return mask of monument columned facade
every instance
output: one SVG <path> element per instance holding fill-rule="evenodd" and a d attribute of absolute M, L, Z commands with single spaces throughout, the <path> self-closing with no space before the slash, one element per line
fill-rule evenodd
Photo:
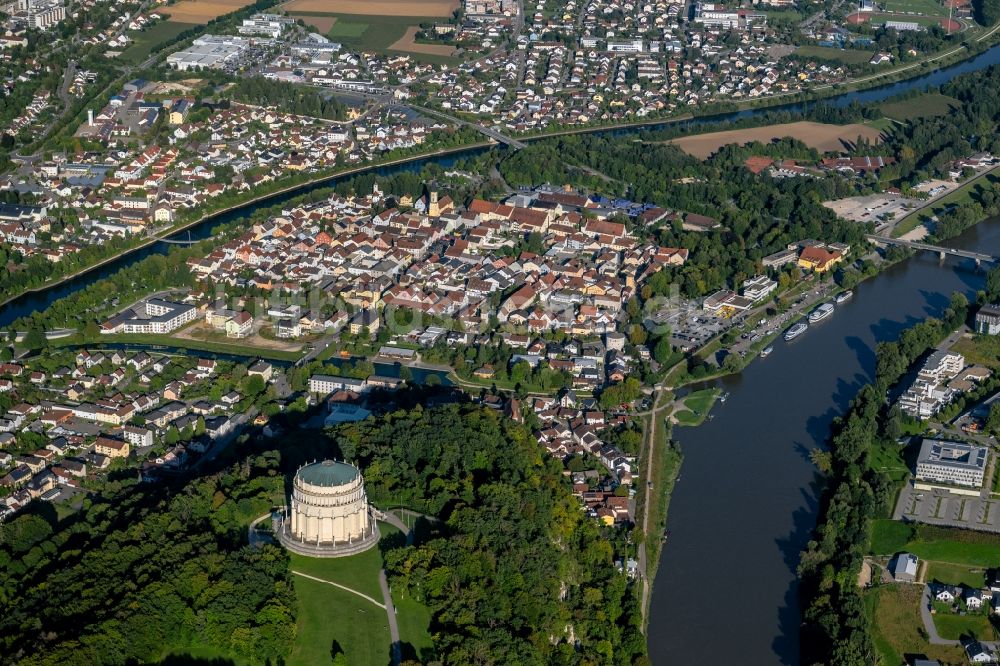
<path fill-rule="evenodd" d="M 365 492 L 364 481 L 359 469 L 347 463 L 326 460 L 301 467 L 296 473 L 288 506 L 278 533 L 280 542 L 291 551 L 314 557 L 337 557 L 361 552 L 375 545 L 379 537 L 377 524 Z"/>

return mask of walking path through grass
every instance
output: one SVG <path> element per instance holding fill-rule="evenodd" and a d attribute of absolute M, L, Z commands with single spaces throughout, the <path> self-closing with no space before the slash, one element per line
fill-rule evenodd
<path fill-rule="evenodd" d="M 386 605 L 363 593 L 346 586 L 337 583 L 312 576 L 296 570 L 292 570 L 291 573 L 311 580 L 333 586 L 361 597 L 375 605 L 383 609 L 386 609 Z"/>

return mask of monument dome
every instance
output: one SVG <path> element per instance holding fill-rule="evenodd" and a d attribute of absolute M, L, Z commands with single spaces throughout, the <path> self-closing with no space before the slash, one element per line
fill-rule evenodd
<path fill-rule="evenodd" d="M 319 557 L 335 557 L 357 553 L 372 547 L 379 537 L 376 521 L 367 500 L 363 478 L 359 469 L 347 463 L 325 460 L 301 467 L 295 475 L 288 509 L 279 533 L 280 542 L 289 550 L 305 555 Z"/>

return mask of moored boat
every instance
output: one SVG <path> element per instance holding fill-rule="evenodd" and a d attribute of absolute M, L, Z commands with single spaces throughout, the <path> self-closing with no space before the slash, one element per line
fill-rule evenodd
<path fill-rule="evenodd" d="M 784 335 L 785 341 L 790 341 L 798 337 L 808 329 L 808 325 L 804 322 L 798 322 L 787 330 Z"/>

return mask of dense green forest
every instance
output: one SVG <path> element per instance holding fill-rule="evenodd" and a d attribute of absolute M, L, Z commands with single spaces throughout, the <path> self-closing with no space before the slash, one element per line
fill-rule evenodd
<path fill-rule="evenodd" d="M 32 666 L 149 663 L 191 647 L 258 663 L 279 663 L 293 648 L 297 604 L 285 552 L 274 545 L 255 550 L 246 545 L 246 525 L 281 497 L 287 481 L 301 463 L 329 456 L 353 460 L 364 470 L 369 497 L 378 506 L 407 506 L 443 521 L 409 546 L 389 540 L 381 545 L 392 585 L 430 607 L 435 659 L 444 663 L 633 665 L 647 663 L 636 593 L 613 563 L 617 549 L 602 529 L 582 514 L 556 462 L 542 452 L 526 428 L 488 409 L 454 404 L 426 410 L 401 393 L 395 399 L 411 408 L 330 431 L 296 431 L 296 435 L 277 439 L 253 439 L 231 453 L 228 468 L 196 478 L 157 485 L 137 485 L 133 475 L 123 473 L 102 492 L 88 495 L 80 510 L 59 521 L 48 503 L 0 527 L 0 663 Z"/>
<path fill-rule="evenodd" d="M 102 494 L 87 495 L 81 510 L 59 523 L 47 513 L 22 515 L 0 528 L 0 662 L 25 666 L 109 665 L 155 662 L 170 651 L 193 646 L 264 661 L 288 654 L 294 634 L 294 599 L 285 551 L 269 545 L 257 551 L 246 545 L 245 524 L 271 507 L 271 496 L 282 486 L 272 467 L 249 462 L 232 470 L 194 480 L 180 488 L 136 486 L 134 473 Z"/>
<path fill-rule="evenodd" d="M 973 0 L 972 5 L 976 21 L 985 26 L 994 26 L 1000 18 L 1000 0 Z"/>
<path fill-rule="evenodd" d="M 636 596 L 613 564 L 614 551 L 595 523 L 584 516 L 562 477 L 560 464 L 542 452 L 525 428 L 492 411 L 470 406 L 453 405 L 431 410 L 416 409 L 340 428 L 333 433 L 347 459 L 358 461 L 366 473 L 366 486 L 373 499 L 398 502 L 445 520 L 444 532 L 419 544 L 391 551 L 385 557 L 393 588 L 402 588 L 432 609 L 431 631 L 439 659 L 445 664 L 632 664 L 645 661 L 645 641 L 640 630 L 640 611 Z"/>

